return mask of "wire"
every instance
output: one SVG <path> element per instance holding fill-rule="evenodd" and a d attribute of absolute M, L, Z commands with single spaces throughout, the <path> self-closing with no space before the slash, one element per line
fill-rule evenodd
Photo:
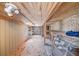
<path fill-rule="evenodd" d="M 34 25 L 35 25 L 32 21 L 27 18 L 23 13 L 19 11 L 19 12 L 23 17 L 27 19 Z"/>

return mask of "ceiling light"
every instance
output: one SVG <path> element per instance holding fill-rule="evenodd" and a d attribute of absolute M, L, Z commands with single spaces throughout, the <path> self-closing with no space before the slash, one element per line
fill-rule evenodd
<path fill-rule="evenodd" d="M 14 5 L 10 3 L 6 3 L 5 5 L 5 9 L 4 10 L 8 15 L 9 16 L 13 16 L 13 14 L 19 14 L 18 8 Z"/>
<path fill-rule="evenodd" d="M 8 16 L 13 16 L 15 14 L 16 15 L 20 14 L 21 15 L 25 18 L 29 20 L 33 25 L 34 23 L 25 16 L 14 4 L 10 3 L 5 3 L 5 7 L 4 11 L 6 12 Z"/>

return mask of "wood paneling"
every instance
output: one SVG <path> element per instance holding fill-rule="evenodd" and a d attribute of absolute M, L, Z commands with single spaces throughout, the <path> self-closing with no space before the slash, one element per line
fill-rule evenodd
<path fill-rule="evenodd" d="M 66 18 L 76 14 L 79 14 L 79 3 L 77 2 L 66 2 L 62 3 L 62 4 L 56 11 L 52 16 L 51 14 L 51 18 L 50 16 L 48 21 L 49 23 L 55 21 L 64 20 L 64 18 Z"/>
<path fill-rule="evenodd" d="M 22 24 L 17 24 L 19 23 L 12 22 L 12 20 L 10 21 L 0 20 L 0 55 L 5 55 L 3 56 L 8 55 L 15 55 L 17 54 L 13 54 L 16 50 L 17 49 L 19 44 L 20 44 L 24 41 L 27 40 L 28 36 L 28 27 Z M 20 47 L 20 49 L 21 49 L 21 48 Z"/>
<path fill-rule="evenodd" d="M 18 7 L 23 14 L 28 18 L 27 21 L 28 19 L 31 20 L 34 24 L 35 22 L 35 26 L 42 26 L 46 21 L 47 19 L 48 21 L 49 16 L 56 10 L 54 9 L 60 8 L 58 7 L 62 4 L 59 2 L 37 2 L 39 3 L 32 2 L 34 3 L 30 2 L 26 3 L 28 2 L 24 3 L 12 3 L 14 4 Z"/>

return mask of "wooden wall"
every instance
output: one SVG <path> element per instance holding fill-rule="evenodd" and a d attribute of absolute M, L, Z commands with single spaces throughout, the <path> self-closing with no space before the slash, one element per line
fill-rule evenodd
<path fill-rule="evenodd" d="M 8 21 L 0 19 L 0 55 L 4 55 L 2 56 L 7 55 L 15 55 L 15 51 L 18 47 L 21 42 L 25 41 L 28 37 L 28 27 L 22 24 L 19 24 L 11 20 L 12 21 Z"/>

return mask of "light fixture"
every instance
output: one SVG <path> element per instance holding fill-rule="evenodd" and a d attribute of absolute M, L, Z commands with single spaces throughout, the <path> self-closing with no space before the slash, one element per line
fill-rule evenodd
<path fill-rule="evenodd" d="M 5 6 L 5 10 L 4 8 L 5 12 L 9 15 L 7 16 L 13 16 L 13 14 L 19 14 L 19 12 L 18 8 L 14 5 L 10 3 L 6 3 Z"/>
<path fill-rule="evenodd" d="M 18 15 L 19 14 L 26 18 L 27 19 L 34 25 L 36 25 L 30 20 L 22 13 L 20 11 L 14 4 L 10 3 L 5 3 L 5 7 L 4 11 L 8 14 L 8 16 Z"/>

